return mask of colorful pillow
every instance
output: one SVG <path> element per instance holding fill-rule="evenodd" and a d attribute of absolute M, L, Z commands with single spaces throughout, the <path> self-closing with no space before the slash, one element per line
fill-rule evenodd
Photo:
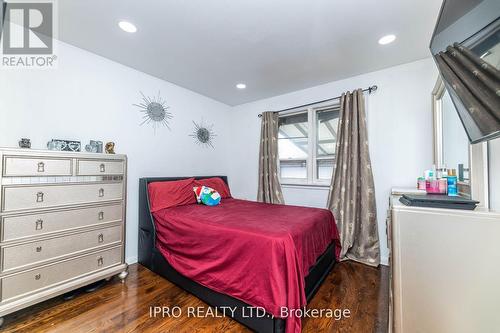
<path fill-rule="evenodd" d="M 219 204 L 221 200 L 221 195 L 215 190 L 209 187 L 203 186 L 199 187 L 193 187 L 193 192 L 194 190 L 196 198 L 198 202 L 198 203 L 202 203 L 208 206 L 214 206 Z"/>
<path fill-rule="evenodd" d="M 196 198 L 194 198 L 192 190 L 193 188 L 194 178 L 190 178 L 188 179 L 173 181 L 153 182 L 148 185 L 148 190 L 150 206 L 150 211 L 155 212 L 167 208 L 184 205 L 192 204 L 196 204 Z"/>
<path fill-rule="evenodd" d="M 195 180 L 195 186 L 204 186 L 209 187 L 215 190 L 220 194 L 221 198 L 231 198 L 231 194 L 228 186 L 221 178 L 217 177 L 213 177 L 211 178 L 202 179 L 198 180 Z"/>

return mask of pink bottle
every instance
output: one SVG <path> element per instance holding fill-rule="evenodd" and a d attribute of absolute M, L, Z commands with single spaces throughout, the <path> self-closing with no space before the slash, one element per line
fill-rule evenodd
<path fill-rule="evenodd" d="M 447 192 L 447 182 L 446 178 L 434 179 L 436 178 L 432 178 L 426 181 L 426 192 L 429 194 L 446 194 Z"/>
<path fill-rule="evenodd" d="M 440 194 L 439 182 L 440 181 L 434 178 L 432 178 L 427 180 L 426 181 L 426 192 L 429 194 Z"/>

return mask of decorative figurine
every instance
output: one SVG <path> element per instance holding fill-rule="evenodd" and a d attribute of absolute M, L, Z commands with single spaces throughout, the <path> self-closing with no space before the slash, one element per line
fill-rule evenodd
<path fill-rule="evenodd" d="M 91 153 L 97 153 L 97 148 L 96 146 L 91 144 L 87 144 L 85 147 L 85 151 Z"/>
<path fill-rule="evenodd" d="M 103 153 L 103 143 L 102 141 L 91 141 L 91 143 L 92 145 L 92 142 L 95 142 L 97 149 L 97 153 Z"/>
<path fill-rule="evenodd" d="M 103 151 L 103 145 L 102 141 L 98 141 L 90 140 L 90 143 L 85 146 L 85 150 L 88 152 L 95 153 L 102 153 Z"/>
<path fill-rule="evenodd" d="M 114 147 L 115 147 L 115 143 L 113 142 L 107 142 L 105 146 L 105 150 L 107 154 L 115 154 Z"/>
<path fill-rule="evenodd" d="M 31 142 L 29 138 L 21 138 L 19 142 L 19 147 L 22 148 L 28 149 L 31 148 Z"/>

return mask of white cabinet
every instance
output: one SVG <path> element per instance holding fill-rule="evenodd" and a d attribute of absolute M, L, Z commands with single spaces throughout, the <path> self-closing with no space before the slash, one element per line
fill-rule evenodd
<path fill-rule="evenodd" d="M 397 333 L 403 332 L 444 333 L 495 332 L 500 326 L 500 213 L 479 210 L 471 211 L 414 207 L 409 207 L 400 203 L 397 196 L 393 196 L 391 202 L 391 220 L 388 221 L 391 233 L 390 245 L 391 249 L 392 275 L 391 282 L 393 331 Z"/>

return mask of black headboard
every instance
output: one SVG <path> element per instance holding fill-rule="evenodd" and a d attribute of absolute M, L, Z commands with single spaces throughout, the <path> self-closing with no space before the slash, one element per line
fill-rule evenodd
<path fill-rule="evenodd" d="M 152 258 L 156 251 L 155 242 L 156 238 L 156 234 L 154 221 L 150 211 L 149 197 L 148 192 L 148 184 L 154 182 L 160 182 L 181 180 L 191 178 L 198 180 L 215 177 L 220 177 L 227 185 L 228 183 L 227 176 L 193 176 L 189 177 L 157 177 L 139 178 L 139 211 L 138 254 L 138 262 L 151 269 L 152 262 Z"/>

